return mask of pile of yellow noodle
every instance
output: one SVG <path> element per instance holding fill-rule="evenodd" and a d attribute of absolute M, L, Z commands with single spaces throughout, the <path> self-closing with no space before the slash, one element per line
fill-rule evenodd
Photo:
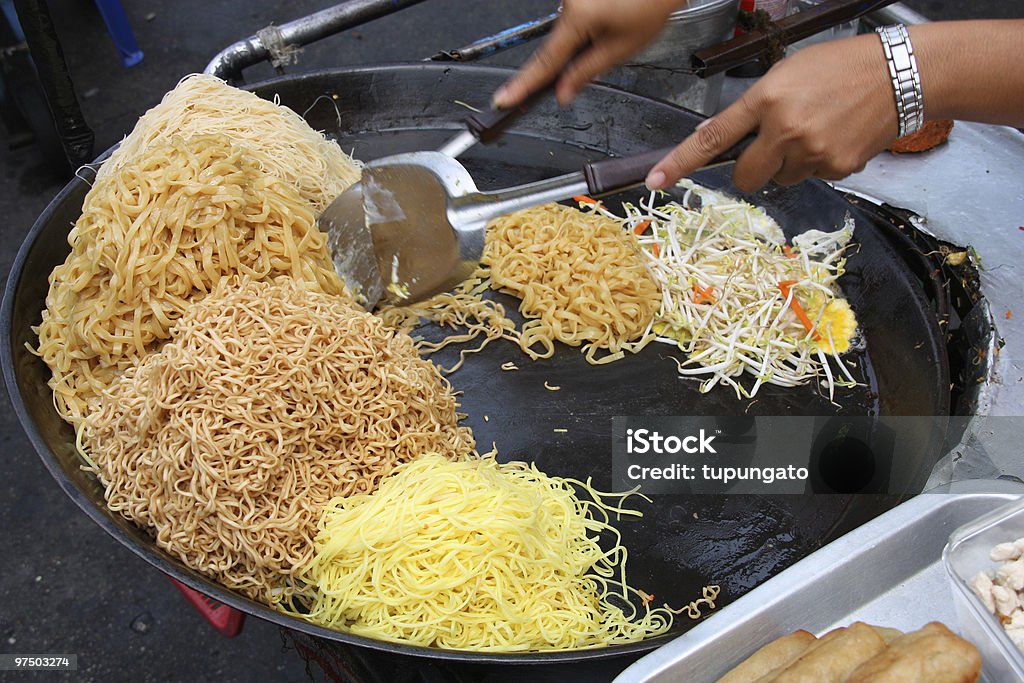
<path fill-rule="evenodd" d="M 359 166 L 333 142 L 314 130 L 294 111 L 251 93 L 230 86 L 214 76 L 197 74 L 186 77 L 155 106 L 141 117 L 133 130 L 100 168 L 97 177 L 98 184 L 131 161 L 146 155 L 153 145 L 174 135 L 187 138 L 195 135 L 215 133 L 225 135 L 235 144 L 245 149 L 259 168 L 297 190 L 301 198 L 318 214 L 341 192 L 360 178 Z"/>
<path fill-rule="evenodd" d="M 99 395 L 120 373 L 167 340 L 170 327 L 197 297 L 205 295 L 222 276 L 240 273 L 261 279 L 285 273 L 306 280 L 327 293 L 342 292 L 313 212 L 289 185 L 264 172 L 247 153 L 223 135 L 171 139 L 155 145 L 137 160 L 126 164 L 106 181 L 98 181 L 86 198 L 83 213 L 68 237 L 73 249 L 65 261 L 51 273 L 47 305 L 38 330 L 38 352 L 51 369 L 55 403 L 62 416 L 76 424 L 90 411 Z"/>
<path fill-rule="evenodd" d="M 270 602 L 287 593 L 290 580 L 310 559 L 321 506 L 334 497 L 368 492 L 396 465 L 428 452 L 460 458 L 474 449 L 470 431 L 457 425 L 456 403 L 449 386 L 430 362 L 420 359 L 409 337 L 386 329 L 380 320 L 342 298 L 320 293 L 302 280 L 282 277 L 270 282 L 224 279 L 209 296 L 190 306 L 172 329 L 172 340 L 129 370 L 104 394 L 99 410 L 88 416 L 79 434 L 106 491 L 107 506 L 153 531 L 157 544 L 189 566 L 249 596 Z"/>
<path fill-rule="evenodd" d="M 316 212 L 358 177 L 358 168 L 336 145 L 308 127 L 294 112 L 229 86 L 208 75 L 187 78 L 156 107 L 147 113 L 110 159 L 104 163 L 84 203 L 82 214 L 68 237 L 72 253 L 50 275 L 50 288 L 38 332 L 38 352 L 51 369 L 55 405 L 62 417 L 77 426 L 95 406 L 98 396 L 118 375 L 166 341 L 169 328 L 193 300 L 206 294 L 221 277 L 241 273 L 261 280 L 285 273 L 305 280 L 324 292 L 341 293 L 343 288 L 333 269 L 324 235 L 315 227 Z"/>
<path fill-rule="evenodd" d="M 295 612 L 315 623 L 369 637 L 424 646 L 481 651 L 513 651 L 586 648 L 636 640 L 668 630 L 673 616 L 664 608 L 645 610 L 641 616 L 628 600 L 613 598 L 624 610 L 609 601 L 613 589 L 623 597 L 630 594 L 625 582 L 625 548 L 618 544 L 603 551 L 597 540 L 602 531 L 618 535 L 608 523 L 607 512 L 629 512 L 602 503 L 598 493 L 591 502 L 577 497 L 574 485 L 589 486 L 547 475 L 524 463 L 499 464 L 491 457 L 455 462 L 430 454 L 398 467 L 373 494 L 334 499 L 325 508 L 316 539 L 316 555 L 301 578 L 308 582 L 309 609 Z"/>
<path fill-rule="evenodd" d="M 467 290 L 457 299 L 435 299 L 407 311 L 408 318 L 423 318 L 445 325 L 463 325 L 469 334 L 485 334 L 484 344 L 501 336 L 516 340 L 526 354 L 535 359 L 551 357 L 556 340 L 571 346 L 581 346 L 588 363 L 599 364 L 620 359 L 626 351 L 637 352 L 651 340 L 644 334 L 662 302 L 659 288 L 641 260 L 635 238 L 616 221 L 596 212 L 583 212 L 567 206 L 552 204 L 508 214 L 491 222 L 487 230 L 485 247 L 478 279 L 485 286 Z M 527 319 L 518 334 L 502 310 L 478 295 L 487 286 L 521 298 L 520 311 Z M 399 314 L 391 313 L 390 320 L 402 320 Z M 464 336 L 446 341 L 465 341 Z"/>

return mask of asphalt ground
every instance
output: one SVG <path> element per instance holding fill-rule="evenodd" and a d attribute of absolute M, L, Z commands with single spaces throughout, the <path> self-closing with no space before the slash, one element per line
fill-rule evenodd
<path fill-rule="evenodd" d="M 293 650 L 285 649 L 277 627 L 251 618 L 235 639 L 220 638 L 161 574 L 94 525 L 59 489 L 28 442 L 4 394 L 0 401 L 0 575 L 0 654 L 78 654 L 78 671 L 67 673 L 2 673 L 3 680 L 198 681 L 307 680 L 306 662 Z M 281 23 L 327 6 L 324 2 L 269 0 L 236 2 L 129 0 L 124 4 L 146 59 L 133 69 L 123 69 L 94 5 L 78 0 L 53 0 L 50 4 L 85 116 L 96 135 L 96 153 L 119 141 L 137 119 L 186 73 L 200 71 L 219 49 L 271 23 Z M 416 60 L 552 11 L 552 0 L 431 0 L 306 48 L 295 71 L 327 66 Z M 67 180 L 46 165 L 38 146 L 31 144 L 12 150 L 7 130 L 0 126 L 4 139 L 0 144 L 0 273 L 5 281 L 12 260 L 31 224 Z M 971 2 L 913 0 L 905 3 L 932 19 L 1024 16 L 1019 0 L 975 0 Z M 518 48 L 491 58 L 490 63 L 516 65 L 529 54 L 529 48 Z M 268 66 L 246 72 L 251 81 L 272 74 Z"/>

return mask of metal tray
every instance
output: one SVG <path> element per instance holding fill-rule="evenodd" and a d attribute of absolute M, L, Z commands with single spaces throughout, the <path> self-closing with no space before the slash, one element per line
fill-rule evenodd
<path fill-rule="evenodd" d="M 1024 496 L 1024 485 L 1008 481 L 988 480 L 954 483 L 947 493 L 930 493 L 917 496 L 822 548 L 759 586 L 675 640 L 634 663 L 615 679 L 616 683 L 691 681 L 695 683 L 712 683 L 764 644 L 800 628 L 819 634 L 858 621 L 913 631 L 931 621 L 941 621 L 955 631 L 959 627 L 947 579 L 941 565 L 941 553 L 951 533 L 958 527 L 1009 502 Z"/>

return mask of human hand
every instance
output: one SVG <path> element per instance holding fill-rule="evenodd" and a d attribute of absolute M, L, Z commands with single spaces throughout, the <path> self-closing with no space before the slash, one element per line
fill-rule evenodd
<path fill-rule="evenodd" d="M 518 105 L 532 93 L 557 77 L 555 92 L 558 102 L 565 107 L 576 95 L 590 80 L 624 60 L 656 37 L 672 12 L 683 7 L 683 0 L 645 0 L 641 3 L 622 0 L 564 0 L 561 14 L 547 39 L 519 71 L 494 94 L 493 105 L 497 108 L 506 108 Z"/>
<path fill-rule="evenodd" d="M 758 135 L 736 162 L 732 183 L 742 191 L 753 192 L 772 179 L 781 184 L 794 184 L 811 176 L 836 180 L 862 170 L 866 163 L 898 136 L 897 114 L 893 90 L 879 38 L 870 34 L 808 47 L 779 62 L 732 105 L 706 121 L 651 170 L 646 182 L 651 189 L 667 188 L 755 130 Z"/>

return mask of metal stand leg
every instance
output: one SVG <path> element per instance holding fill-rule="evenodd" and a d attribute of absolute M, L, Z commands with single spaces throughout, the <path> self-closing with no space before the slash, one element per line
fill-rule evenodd
<path fill-rule="evenodd" d="M 71 168 L 75 168 L 91 160 L 93 155 L 94 134 L 85 122 L 75 94 L 71 78 L 47 4 L 44 0 L 13 0 L 18 14 L 58 135 Z"/>

